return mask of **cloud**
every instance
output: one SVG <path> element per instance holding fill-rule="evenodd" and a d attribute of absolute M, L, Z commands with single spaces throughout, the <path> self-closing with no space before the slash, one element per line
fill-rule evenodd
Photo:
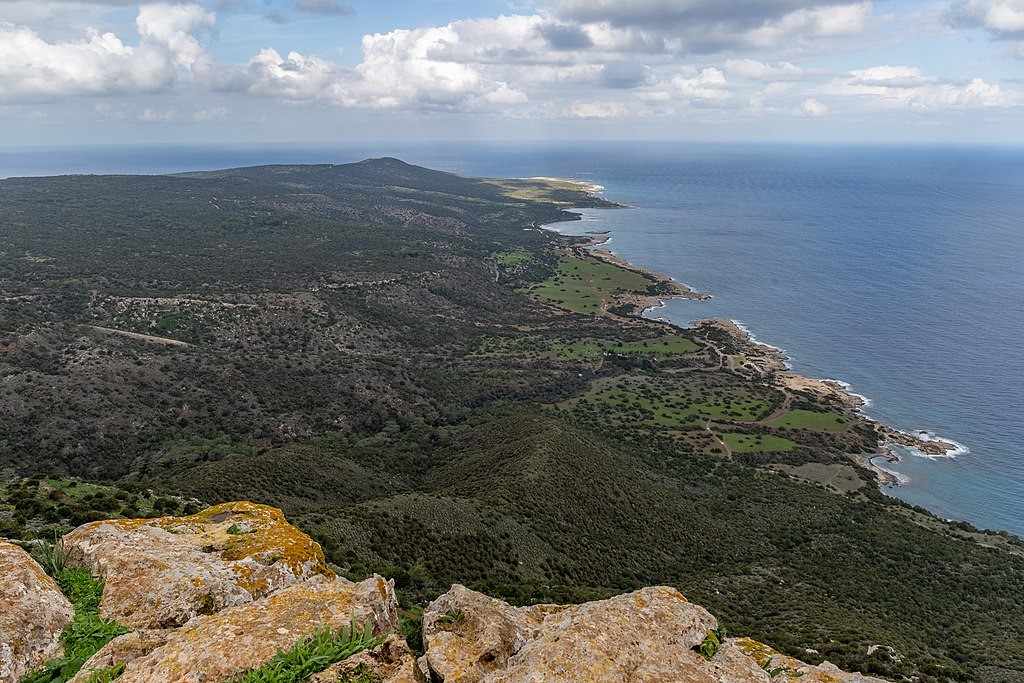
<path fill-rule="evenodd" d="M 779 45 L 785 41 L 847 35 L 862 32 L 872 9 L 871 1 L 813 0 L 746 0 L 742 2 L 724 2 L 720 0 L 636 0 L 628 3 L 617 0 L 561 0 L 554 3 L 553 10 L 563 21 L 570 21 L 611 34 L 619 34 L 621 44 L 632 43 L 637 51 L 709 53 L 733 49 Z"/>
<path fill-rule="evenodd" d="M 884 65 L 865 69 L 851 71 L 847 82 L 852 85 L 867 86 L 876 86 L 894 88 L 914 88 L 925 84 L 935 79 L 926 79 L 918 67 Z"/>
<path fill-rule="evenodd" d="M 651 79 L 651 70 L 647 65 L 629 62 L 616 62 L 601 66 L 600 79 L 603 86 L 614 89 L 632 89 L 649 83 Z"/>
<path fill-rule="evenodd" d="M 881 107 L 890 108 L 906 108 L 921 111 L 948 109 L 975 109 L 1019 106 L 1022 102 L 1020 93 L 1004 90 L 1001 85 L 976 78 L 965 82 L 947 81 L 927 77 L 916 67 L 887 65 L 851 71 L 846 77 L 834 80 L 826 90 L 831 94 L 840 96 L 857 97 Z"/>
<path fill-rule="evenodd" d="M 800 107 L 801 113 L 805 116 L 813 118 L 821 118 L 829 115 L 831 111 L 829 107 L 815 98 L 807 98 L 802 102 Z"/>
<path fill-rule="evenodd" d="M 578 50 L 590 48 L 594 45 L 591 37 L 578 25 L 566 23 L 546 22 L 537 27 L 540 33 L 550 47 L 555 50 Z"/>
<path fill-rule="evenodd" d="M 962 0 L 951 5 L 948 14 L 952 24 L 956 26 L 970 28 L 983 28 L 997 38 L 1011 39 L 1024 38 L 1024 0 Z"/>
<path fill-rule="evenodd" d="M 612 101 L 613 102 L 582 102 L 572 103 L 565 113 L 568 118 L 589 119 L 606 119 L 623 118 L 631 114 L 628 108 L 624 103 Z"/>
<path fill-rule="evenodd" d="M 198 32 L 211 29 L 216 22 L 216 15 L 195 4 L 180 5 L 160 3 L 144 5 L 140 8 L 136 21 L 137 30 L 142 41 L 165 47 L 177 64 L 190 67 L 205 57 L 205 52 L 194 34 Z"/>
<path fill-rule="evenodd" d="M 525 93 L 499 78 L 486 74 L 480 63 L 489 58 L 487 44 L 465 43 L 461 32 L 467 27 L 451 24 L 443 27 L 396 31 L 364 36 L 362 61 L 353 68 L 345 68 L 319 57 L 293 52 L 283 57 L 274 49 L 263 49 L 249 63 L 244 73 L 235 73 L 229 81 L 232 85 L 242 82 L 244 90 L 252 94 L 277 97 L 291 101 L 320 101 L 340 106 L 378 108 L 466 109 L 470 110 L 524 103 L 528 99 Z"/>
<path fill-rule="evenodd" d="M 116 34 L 89 29 L 82 40 L 63 42 L 48 42 L 30 28 L 0 23 L 0 99 L 7 101 L 36 101 L 76 95 L 102 95 L 156 91 L 167 87 L 177 79 L 179 67 L 189 70 L 205 58 L 205 53 L 192 33 L 213 26 L 216 17 L 197 5 L 143 5 L 136 21 L 141 43 L 135 46 L 126 45 Z"/>
<path fill-rule="evenodd" d="M 870 1 L 862 3 L 835 5 L 801 9 L 786 15 L 774 22 L 768 22 L 748 34 L 749 42 L 753 45 L 761 47 L 772 47 L 780 44 L 785 40 L 798 36 L 821 37 L 828 37 L 850 35 L 862 32 L 872 8 Z"/>
<path fill-rule="evenodd" d="M 708 102 L 719 102 L 730 97 L 727 80 L 723 72 L 719 68 L 708 67 L 691 76 L 685 75 L 677 75 L 669 82 L 673 90 L 688 100 L 692 100 Z"/>
<path fill-rule="evenodd" d="M 773 81 L 800 80 L 804 75 L 804 70 L 789 62 L 766 63 L 751 59 L 731 59 L 726 61 L 724 66 L 730 75 L 750 80 Z"/>

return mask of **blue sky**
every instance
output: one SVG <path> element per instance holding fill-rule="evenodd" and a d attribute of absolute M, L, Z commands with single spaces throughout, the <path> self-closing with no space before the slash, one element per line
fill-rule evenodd
<path fill-rule="evenodd" d="M 997 143 L 1024 144 L 1024 0 L 419 0 L 209 0 L 145 3 L 128 0 L 0 0 L 0 145 L 207 142 L 333 142 L 384 139 L 624 139 Z"/>

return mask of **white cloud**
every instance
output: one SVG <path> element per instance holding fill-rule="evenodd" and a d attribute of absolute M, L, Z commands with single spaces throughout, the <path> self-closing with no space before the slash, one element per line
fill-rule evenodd
<path fill-rule="evenodd" d="M 578 102 L 571 105 L 566 113 L 570 118 L 591 119 L 603 119 L 622 118 L 630 115 L 630 110 L 624 103 L 613 101 L 611 102 Z"/>
<path fill-rule="evenodd" d="M 954 23 L 962 26 L 983 28 L 999 37 L 1024 37 L 1024 0 L 963 0 L 952 5 L 950 9 L 950 15 Z"/>
<path fill-rule="evenodd" d="M 800 110 L 802 114 L 808 117 L 817 118 L 828 116 L 832 110 L 825 104 L 814 98 L 806 98 L 801 104 Z"/>
<path fill-rule="evenodd" d="M 918 67 L 884 65 L 870 68 L 851 71 L 847 82 L 854 85 L 867 86 L 877 86 L 895 88 L 911 88 L 926 84 L 930 79 L 926 79 Z"/>
<path fill-rule="evenodd" d="M 673 89 L 687 99 L 692 100 L 717 102 L 729 98 L 731 94 L 728 89 L 728 82 L 723 72 L 719 68 L 709 67 L 701 70 L 693 76 L 677 75 L 670 82 Z"/>
<path fill-rule="evenodd" d="M 136 21 L 137 29 L 142 41 L 165 47 L 178 65 L 190 67 L 205 57 L 205 52 L 194 34 L 200 31 L 212 29 L 217 16 L 195 3 L 186 5 L 158 3 L 141 6 Z"/>
<path fill-rule="evenodd" d="M 0 99 L 7 101 L 45 100 L 70 95 L 97 95 L 156 91 L 170 85 L 178 76 L 177 67 L 190 68 L 203 58 L 204 51 L 191 32 L 214 24 L 214 16 L 197 5 L 147 5 L 140 9 L 138 20 L 140 43 L 136 46 L 128 45 L 113 33 L 88 29 L 83 39 L 64 42 L 49 42 L 27 27 L 0 23 Z"/>
<path fill-rule="evenodd" d="M 1020 93 L 1003 90 L 1001 85 L 976 78 L 966 82 L 944 81 L 924 76 L 919 68 L 903 66 L 880 66 L 849 72 L 847 77 L 835 80 L 826 88 L 830 94 L 861 98 L 878 106 L 890 108 L 907 108 L 921 111 L 943 109 L 973 109 L 1017 106 L 1022 103 Z"/>
<path fill-rule="evenodd" d="M 872 2 L 863 2 L 854 4 L 838 4 L 830 6 L 799 9 L 784 16 L 776 21 L 768 22 L 748 34 L 749 42 L 755 46 L 766 47 L 776 46 L 786 40 L 801 36 L 816 37 L 826 37 L 850 35 L 862 32 L 872 11 Z"/>
<path fill-rule="evenodd" d="M 731 59 L 726 61 L 724 66 L 730 75 L 751 80 L 772 81 L 797 80 L 804 76 L 804 70 L 789 62 L 766 63 L 752 59 L 746 58 L 744 59 Z"/>

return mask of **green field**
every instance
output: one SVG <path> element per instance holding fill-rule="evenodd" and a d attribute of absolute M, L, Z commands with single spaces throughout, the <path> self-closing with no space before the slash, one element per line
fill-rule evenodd
<path fill-rule="evenodd" d="M 534 260 L 532 255 L 527 251 L 523 249 L 514 249 L 495 253 L 493 256 L 496 262 L 500 265 L 507 268 L 528 264 Z"/>
<path fill-rule="evenodd" d="M 773 435 L 756 435 L 740 433 L 723 433 L 720 437 L 733 453 L 748 453 L 783 452 L 792 450 L 796 444 L 790 440 Z"/>
<path fill-rule="evenodd" d="M 554 276 L 526 290 L 534 296 L 574 312 L 596 314 L 601 312 L 603 303 L 608 302 L 614 293 L 645 293 L 653 283 L 650 278 L 642 274 L 595 259 L 585 259 L 574 257 L 563 257 L 560 261 Z"/>
<path fill-rule="evenodd" d="M 674 428 L 698 426 L 709 420 L 750 422 L 758 420 L 772 409 L 769 400 L 754 396 L 745 387 L 728 387 L 705 392 L 694 386 L 677 386 L 640 377 L 626 377 L 606 382 L 596 381 L 589 391 L 581 397 L 563 403 L 582 413 L 590 413 L 608 423 L 629 423 L 654 428 Z"/>
<path fill-rule="evenodd" d="M 844 416 L 838 413 L 813 411 L 799 409 L 790 411 L 779 417 L 769 422 L 772 426 L 779 427 L 801 429 L 807 429 L 816 431 L 841 432 L 847 428 L 848 422 Z"/>

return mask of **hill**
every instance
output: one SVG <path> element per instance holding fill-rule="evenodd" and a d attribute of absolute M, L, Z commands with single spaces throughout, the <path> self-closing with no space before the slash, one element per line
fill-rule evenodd
<path fill-rule="evenodd" d="M 568 181 L 470 179 L 383 159 L 343 165 L 258 167 L 173 176 L 78 176 L 0 181 L 6 239 L 0 256 L 0 469 L 6 480 L 0 535 L 43 538 L 92 518 L 189 511 L 202 504 L 252 498 L 278 506 L 322 544 L 331 562 L 353 580 L 376 572 L 395 578 L 406 605 L 425 604 L 457 582 L 520 603 L 588 600 L 662 583 L 674 586 L 716 611 L 731 633 L 756 637 L 792 655 L 885 676 L 923 681 L 1024 681 L 1024 545 L 1015 539 L 945 522 L 881 494 L 875 473 L 861 465 L 891 435 L 828 387 L 790 381 L 773 355 L 720 323 L 685 329 L 633 317 L 638 305 L 652 297 L 682 294 L 657 276 L 600 259 L 579 239 L 537 229 L 540 224 L 574 218 L 567 206 L 614 206 Z"/>

